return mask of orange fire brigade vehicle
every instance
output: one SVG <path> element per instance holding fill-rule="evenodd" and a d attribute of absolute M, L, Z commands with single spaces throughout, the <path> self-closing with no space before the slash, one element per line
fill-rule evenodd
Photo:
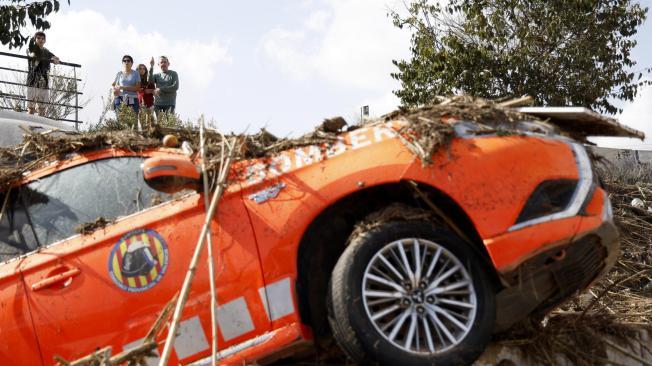
<path fill-rule="evenodd" d="M 321 347 L 333 338 L 354 362 L 392 365 L 469 364 L 481 354 L 492 334 L 531 314 L 544 313 L 576 291 L 586 287 L 614 263 L 619 243 L 608 196 L 601 185 L 583 145 L 557 133 L 553 126 L 535 121 L 515 123 L 516 135 L 481 130 L 474 122 L 451 120 L 455 136 L 426 163 L 405 146 L 393 121 L 370 124 L 340 135 L 331 145 L 297 147 L 266 158 L 239 161 L 232 166 L 232 176 L 212 223 L 217 299 L 218 357 L 220 364 L 266 363 L 312 347 Z M 198 165 L 178 149 L 153 148 L 137 152 L 112 147 L 76 153 L 33 170 L 1 195 L 0 250 L 0 365 L 53 365 L 55 354 L 71 361 L 108 345 L 115 353 L 138 346 L 166 304 L 179 291 L 205 218 L 203 190 L 187 190 L 189 180 L 197 179 Z M 171 364 L 210 364 L 211 315 L 208 271 L 205 256 L 198 268 L 173 347 Z M 74 228 L 102 217 L 110 219 L 107 226 L 81 235 Z M 154 189 L 157 172 L 184 179 L 169 180 L 165 194 Z"/>

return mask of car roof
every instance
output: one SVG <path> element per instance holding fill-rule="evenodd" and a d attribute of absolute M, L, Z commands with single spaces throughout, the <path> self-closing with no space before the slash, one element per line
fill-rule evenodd
<path fill-rule="evenodd" d="M 34 115 L 12 111 L 0 111 L 0 147 L 7 147 L 16 145 L 21 143 L 26 129 L 36 131 L 43 131 L 55 129 L 66 131 L 71 131 L 76 129 L 70 124 L 66 124 L 62 122 Z"/>

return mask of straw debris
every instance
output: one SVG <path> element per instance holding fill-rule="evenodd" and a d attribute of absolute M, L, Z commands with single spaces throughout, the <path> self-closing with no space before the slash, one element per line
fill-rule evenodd
<path fill-rule="evenodd" d="M 400 120 L 407 123 L 400 131 L 399 136 L 408 149 L 421 158 L 424 165 L 431 164 L 431 158 L 442 146 L 447 146 L 454 136 L 454 131 L 452 125 L 442 122 L 451 119 L 475 122 L 477 134 L 496 133 L 500 135 L 518 134 L 514 128 L 518 121 L 542 121 L 535 117 L 520 113 L 508 107 L 502 106 L 491 101 L 464 95 L 446 99 L 441 103 L 414 109 L 399 109 L 381 117 L 386 122 L 393 120 Z"/>
<path fill-rule="evenodd" d="M 296 138 L 279 138 L 264 129 L 255 134 L 238 136 L 243 140 L 242 146 L 235 156 L 235 161 L 273 156 L 284 150 L 312 145 L 327 147 L 340 141 L 339 134 L 359 128 L 400 119 L 404 124 L 398 135 L 402 142 L 426 164 L 430 164 L 432 155 L 452 140 L 454 132 L 450 124 L 443 122 L 450 117 L 476 122 L 478 133 L 504 132 L 517 121 L 535 119 L 489 101 L 465 96 L 461 96 L 446 100 L 442 103 L 411 110 L 397 110 L 378 119 L 366 121 L 364 124 L 348 126 L 344 118 L 336 117 L 326 119 L 310 133 Z M 141 132 L 130 129 L 116 130 L 115 126 L 84 133 L 58 131 L 54 133 L 26 133 L 22 146 L 0 149 L 0 189 L 4 189 L 20 179 L 22 174 L 47 162 L 57 160 L 71 153 L 110 147 L 138 151 L 163 146 L 161 139 L 167 135 L 175 135 L 179 141 L 187 141 L 194 152 L 199 151 L 199 133 L 196 127 L 177 128 L 152 126 Z M 206 130 L 206 143 L 207 167 L 210 172 L 219 169 L 219 158 L 223 139 L 235 136 L 225 135 L 213 130 Z"/>

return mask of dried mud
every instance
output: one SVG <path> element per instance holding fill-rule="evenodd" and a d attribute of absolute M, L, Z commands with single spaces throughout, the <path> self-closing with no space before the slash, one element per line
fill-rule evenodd
<path fill-rule="evenodd" d="M 105 217 L 99 217 L 92 222 L 82 224 L 75 228 L 75 232 L 85 235 L 92 233 L 97 230 L 103 228 L 112 223 L 114 220 L 103 218 Z"/>

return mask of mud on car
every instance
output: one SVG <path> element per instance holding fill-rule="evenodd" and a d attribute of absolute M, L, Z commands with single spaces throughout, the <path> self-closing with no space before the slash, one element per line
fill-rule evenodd
<path fill-rule="evenodd" d="M 304 144 L 267 156 L 237 161 L 212 226 L 216 271 L 219 359 L 222 364 L 269 362 L 308 348 L 323 349 L 333 338 L 354 362 L 393 365 L 469 364 L 481 354 L 493 334 L 532 314 L 543 314 L 576 291 L 584 288 L 614 264 L 619 244 L 608 197 L 592 168 L 591 160 L 582 144 L 562 135 L 552 126 L 527 115 L 501 131 L 500 120 L 492 125 L 422 110 L 418 115 L 398 114 L 334 136 L 326 143 Z M 109 345 L 114 353 L 137 346 L 162 310 L 180 288 L 205 217 L 203 190 L 187 188 L 199 185 L 198 162 L 175 149 L 156 147 L 133 149 L 102 146 L 82 149 L 29 170 L 1 194 L 0 247 L 0 364 L 52 365 L 56 354 L 70 361 Z M 206 260 L 201 261 L 182 317 L 171 361 L 187 364 L 209 364 L 211 326 L 209 280 Z M 439 126 L 436 130 L 408 130 L 422 118 Z M 78 234 L 78 226 L 104 218 L 103 226 Z M 427 149 L 417 143 L 424 138 L 439 142 Z M 161 178 L 184 177 L 166 180 L 163 194 Z"/>

